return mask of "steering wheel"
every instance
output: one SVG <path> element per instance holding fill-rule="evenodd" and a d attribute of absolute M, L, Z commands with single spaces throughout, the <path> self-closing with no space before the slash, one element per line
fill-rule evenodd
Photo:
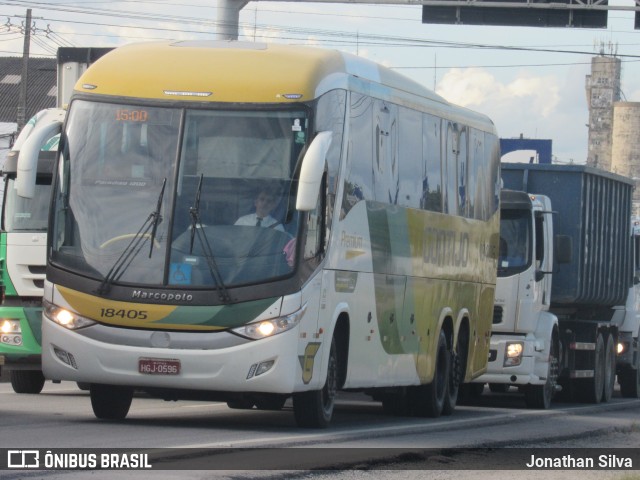
<path fill-rule="evenodd" d="M 116 242 L 130 239 L 134 238 L 138 235 L 134 233 L 128 233 L 122 235 L 116 236 L 109 239 L 102 243 L 99 248 L 103 249 Z M 139 236 L 147 239 L 151 238 L 151 233 L 145 233 Z M 159 249 L 161 246 L 157 239 L 154 239 L 154 246 Z"/>

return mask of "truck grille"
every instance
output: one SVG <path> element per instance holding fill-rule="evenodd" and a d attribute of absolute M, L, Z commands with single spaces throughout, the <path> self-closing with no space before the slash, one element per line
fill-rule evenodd
<path fill-rule="evenodd" d="M 28 269 L 31 274 L 44 275 L 46 274 L 46 266 L 42 265 L 28 265 Z"/>

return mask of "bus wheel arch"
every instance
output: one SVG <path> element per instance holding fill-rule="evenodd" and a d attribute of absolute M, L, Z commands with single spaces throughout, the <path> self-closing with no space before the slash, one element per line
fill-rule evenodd
<path fill-rule="evenodd" d="M 342 388 L 346 381 L 349 353 L 350 327 L 349 313 L 343 312 L 337 318 L 333 333 L 333 338 L 336 343 L 338 366 L 338 388 Z"/>
<path fill-rule="evenodd" d="M 328 358 L 326 364 L 326 375 L 324 385 L 318 390 L 312 390 L 293 394 L 293 407 L 296 423 L 299 427 L 310 428 L 325 428 L 330 424 L 333 414 L 337 392 L 344 384 L 346 379 L 349 339 L 349 315 L 343 312 L 339 314 L 332 332 L 331 337 Z"/>

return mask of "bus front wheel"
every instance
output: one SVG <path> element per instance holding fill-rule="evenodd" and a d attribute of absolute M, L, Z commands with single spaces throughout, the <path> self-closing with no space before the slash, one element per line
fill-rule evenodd
<path fill-rule="evenodd" d="M 97 384 L 91 384 L 90 389 L 90 394 L 91 402 L 94 414 L 98 419 L 113 420 L 123 420 L 127 415 L 131 405 L 133 396 L 133 389 L 129 387 Z"/>
<path fill-rule="evenodd" d="M 296 423 L 299 427 L 308 428 L 326 428 L 329 424 L 332 418 L 338 386 L 338 360 L 335 337 L 331 343 L 326 382 L 322 389 L 296 393 L 293 396 L 293 407 Z"/>

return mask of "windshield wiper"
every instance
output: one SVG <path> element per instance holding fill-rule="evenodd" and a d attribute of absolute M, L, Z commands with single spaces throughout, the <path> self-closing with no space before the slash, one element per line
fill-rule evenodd
<path fill-rule="evenodd" d="M 151 258 L 158 225 L 162 221 L 162 217 L 160 213 L 162 204 L 163 197 L 165 190 L 167 178 L 165 177 L 162 185 L 160 194 L 158 198 L 157 203 L 156 209 L 151 215 L 153 223 L 152 228 L 150 240 L 150 245 L 149 258 Z"/>
<path fill-rule="evenodd" d="M 194 253 L 193 252 L 194 241 L 196 233 L 196 227 L 199 223 L 201 226 L 199 214 L 201 193 L 203 181 L 203 175 L 201 173 L 194 201 L 194 205 L 190 206 L 189 212 L 191 221 L 190 244 L 190 254 Z"/>
<path fill-rule="evenodd" d="M 121 278 L 132 262 L 142 249 L 147 238 L 151 238 L 151 250 L 149 256 L 150 259 L 154 243 L 158 224 L 161 222 L 160 210 L 166 184 L 166 178 L 165 176 L 158 199 L 156 208 L 146 219 L 138 231 L 133 237 L 131 241 L 124 249 L 98 287 L 97 293 L 101 295 L 108 293 L 113 282 Z"/>
<path fill-rule="evenodd" d="M 196 193 L 193 206 L 190 207 L 189 212 L 191 220 L 190 254 L 193 254 L 194 239 L 197 236 L 205 257 L 211 274 L 218 288 L 220 299 L 223 303 L 227 303 L 231 300 L 218 268 L 214 256 L 213 252 L 206 235 L 204 232 L 200 218 L 200 201 L 203 182 L 203 174 L 201 174 Z"/>

